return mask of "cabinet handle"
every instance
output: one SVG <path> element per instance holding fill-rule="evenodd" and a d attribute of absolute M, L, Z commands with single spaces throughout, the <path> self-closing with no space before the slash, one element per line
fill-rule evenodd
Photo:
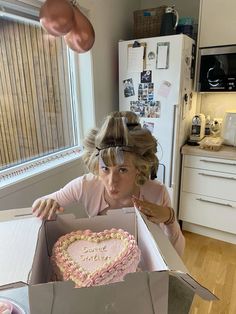
<path fill-rule="evenodd" d="M 212 177 L 219 178 L 223 179 L 236 180 L 236 178 L 234 177 L 227 177 L 223 176 L 215 175 L 208 174 L 199 172 L 198 174 L 200 175 Z"/>
<path fill-rule="evenodd" d="M 214 163 L 226 165 L 231 165 L 236 166 L 236 163 L 230 163 L 218 161 L 214 161 L 210 160 L 201 159 L 199 160 L 203 162 Z"/>
<path fill-rule="evenodd" d="M 175 140 L 176 140 L 175 136 L 176 130 L 175 131 L 176 125 L 176 114 L 177 106 L 178 105 L 174 104 L 173 109 L 173 119 L 172 123 L 173 123 L 172 135 L 171 152 L 171 161 L 170 166 L 169 183 L 169 188 L 172 188 L 173 186 L 173 177 L 174 167 L 173 162 L 174 164 L 174 158 Z"/>
<path fill-rule="evenodd" d="M 234 207 L 232 205 L 227 203 L 227 204 L 222 203 L 213 201 L 211 201 L 204 199 L 200 198 L 196 198 L 196 200 L 209 203 L 220 205 L 228 207 L 232 207 L 230 208 Z"/>

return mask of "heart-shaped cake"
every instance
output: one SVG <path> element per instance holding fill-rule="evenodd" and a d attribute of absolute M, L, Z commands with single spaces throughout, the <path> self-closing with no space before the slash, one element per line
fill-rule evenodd
<path fill-rule="evenodd" d="M 82 230 L 75 231 L 60 237 L 53 247 L 52 255 L 51 259 L 56 277 L 59 280 L 70 280 L 74 281 L 77 287 L 86 287 L 111 283 L 123 280 L 124 276 L 128 273 L 135 272 L 140 260 L 140 251 L 136 243 L 134 236 L 121 229 L 113 229 L 96 233 L 89 230 L 82 231 Z"/>

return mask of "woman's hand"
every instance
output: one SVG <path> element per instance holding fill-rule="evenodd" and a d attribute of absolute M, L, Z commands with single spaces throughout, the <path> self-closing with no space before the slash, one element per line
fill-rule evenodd
<path fill-rule="evenodd" d="M 52 219 L 55 214 L 59 212 L 63 212 L 64 210 L 64 208 L 59 205 L 55 200 L 51 199 L 39 199 L 35 200 L 32 206 L 32 210 L 34 214 L 38 217 L 42 219 L 48 219 L 48 220 Z"/>
<path fill-rule="evenodd" d="M 133 196 L 132 199 L 134 206 L 138 209 L 144 214 L 145 214 L 150 221 L 157 224 L 167 222 L 170 218 L 170 211 L 169 207 L 164 207 L 150 202 L 145 200 L 141 200 Z"/>

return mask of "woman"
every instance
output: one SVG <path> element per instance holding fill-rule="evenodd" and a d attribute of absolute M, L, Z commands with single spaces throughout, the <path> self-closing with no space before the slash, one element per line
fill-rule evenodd
<path fill-rule="evenodd" d="M 184 245 L 184 238 L 179 225 L 175 218 L 174 211 L 170 206 L 170 199 L 166 187 L 155 179 L 158 166 L 158 160 L 156 155 L 157 147 L 157 141 L 147 129 L 141 127 L 137 116 L 132 112 L 127 111 L 123 112 L 115 112 L 109 115 L 100 129 L 92 129 L 84 140 L 84 147 L 83 160 L 91 172 L 73 180 L 60 190 L 36 200 L 32 205 L 32 209 L 35 214 L 43 219 L 51 219 L 55 213 L 63 211 L 64 207 L 74 202 L 81 203 L 87 212 L 89 217 L 105 214 L 108 209 L 114 209 L 135 206 L 153 222 L 159 224 L 175 248 L 179 255 L 183 255 Z"/>

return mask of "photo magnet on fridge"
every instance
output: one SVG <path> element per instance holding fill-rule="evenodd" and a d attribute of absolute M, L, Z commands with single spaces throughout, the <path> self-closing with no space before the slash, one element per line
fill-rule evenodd
<path fill-rule="evenodd" d="M 141 101 L 153 101 L 154 99 L 154 84 L 152 83 L 140 83 L 138 87 L 138 100 Z"/>
<path fill-rule="evenodd" d="M 148 129 L 152 134 L 154 130 L 154 122 L 144 121 L 143 122 L 143 128 L 144 128 Z"/>
<path fill-rule="evenodd" d="M 158 92 L 158 95 L 163 97 L 166 98 L 167 98 L 171 90 L 172 84 L 168 81 L 162 81 L 157 92 Z"/>
<path fill-rule="evenodd" d="M 124 91 L 124 96 L 127 97 L 134 96 L 135 94 L 134 89 L 133 82 L 132 78 L 128 78 L 130 79 L 127 79 L 123 81 Z"/>
<path fill-rule="evenodd" d="M 160 101 L 130 101 L 130 111 L 132 111 L 136 113 L 139 117 L 154 118 L 160 118 L 161 112 L 161 106 Z"/>
<path fill-rule="evenodd" d="M 151 83 L 152 79 L 152 71 L 149 70 L 141 72 L 141 83 Z"/>
<path fill-rule="evenodd" d="M 147 55 L 146 62 L 146 66 L 145 70 L 149 70 L 154 69 L 155 71 L 156 61 L 156 55 L 154 51 L 149 51 Z"/>

